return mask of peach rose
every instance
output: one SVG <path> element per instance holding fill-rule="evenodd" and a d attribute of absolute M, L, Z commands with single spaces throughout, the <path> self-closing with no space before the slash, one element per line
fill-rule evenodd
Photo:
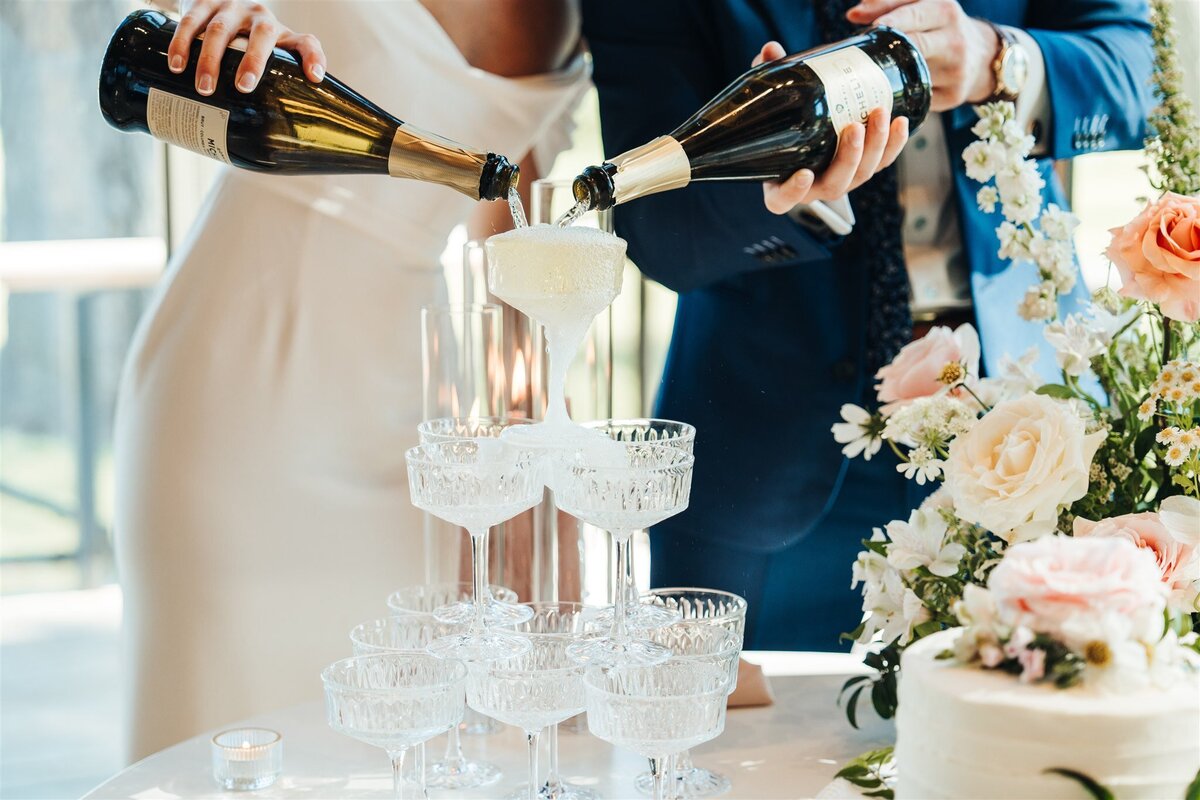
<path fill-rule="evenodd" d="M 1200 577 L 1197 573 L 1197 551 L 1193 545 L 1184 543 L 1174 536 L 1155 511 L 1111 517 L 1097 522 L 1078 517 L 1074 520 L 1074 536 L 1084 538 L 1123 538 L 1154 555 L 1162 581 L 1172 593 L 1172 600 L 1177 600 L 1181 610 L 1191 611 L 1190 600 L 1194 594 L 1193 587 L 1195 581 Z"/>
<path fill-rule="evenodd" d="M 1150 204 L 1126 226 L 1110 230 L 1113 236 L 1106 254 L 1119 271 L 1123 284 L 1119 293 L 1127 297 L 1148 300 L 1159 305 L 1164 315 L 1180 321 L 1195 322 L 1200 318 L 1200 198 L 1168 193 Z"/>
<path fill-rule="evenodd" d="M 966 323 L 953 331 L 943 326 L 933 327 L 925 336 L 904 346 L 890 363 L 876 373 L 878 398 L 883 405 L 881 411 L 886 415 L 916 399 L 932 396 L 948 387 L 941 379 L 948 364 L 964 365 L 966 375 L 977 378 L 980 353 L 979 337 L 972 325 Z"/>
<path fill-rule="evenodd" d="M 993 596 L 1000 621 L 1010 627 L 1024 626 L 1035 632 L 1063 638 L 1064 632 L 1084 620 L 1115 616 L 1132 623 L 1129 630 L 1137 637 L 1151 635 L 1160 628 L 1166 593 L 1152 555 L 1123 538 L 1071 537 L 1053 535 L 1011 546 L 989 577 L 988 588 Z"/>

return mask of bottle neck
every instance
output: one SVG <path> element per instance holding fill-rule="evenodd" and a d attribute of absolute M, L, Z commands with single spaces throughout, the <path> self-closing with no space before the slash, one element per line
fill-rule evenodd
<path fill-rule="evenodd" d="M 671 136 L 662 136 L 613 158 L 600 167 L 590 167 L 576 180 L 575 195 L 577 200 L 587 200 L 590 208 L 603 210 L 639 197 L 686 186 L 691 181 L 691 165 L 682 145 Z"/>
<path fill-rule="evenodd" d="M 394 134 L 388 158 L 388 172 L 391 176 L 418 180 L 443 185 L 456 190 L 474 199 L 494 200 L 506 196 L 510 188 L 515 188 L 519 179 L 519 169 L 502 156 L 471 151 L 458 144 L 405 123 L 400 123 Z"/>

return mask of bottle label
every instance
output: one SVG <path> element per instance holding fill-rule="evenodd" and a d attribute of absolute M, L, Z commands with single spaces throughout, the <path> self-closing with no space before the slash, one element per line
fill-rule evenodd
<path fill-rule="evenodd" d="M 232 165 L 227 150 L 227 131 L 229 114 L 227 110 L 172 94 L 152 87 L 149 91 L 146 116 L 149 129 L 153 136 L 166 142 Z"/>
<path fill-rule="evenodd" d="M 864 123 L 870 112 L 877 108 L 883 108 L 890 116 L 893 105 L 893 91 L 887 76 L 881 67 L 857 46 L 848 46 L 803 60 L 813 70 L 824 85 L 832 124 L 839 137 L 843 128 L 853 122 Z"/>

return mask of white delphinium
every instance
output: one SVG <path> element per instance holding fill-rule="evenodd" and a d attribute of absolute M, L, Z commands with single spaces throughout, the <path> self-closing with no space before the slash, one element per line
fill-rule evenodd
<path fill-rule="evenodd" d="M 1053 282 L 1045 281 L 1028 288 L 1024 297 L 1018 307 L 1018 315 L 1028 321 L 1047 321 L 1053 319 L 1057 314 L 1057 288 Z"/>
<path fill-rule="evenodd" d="M 998 257 L 1008 260 L 1017 261 L 1028 260 L 1032 258 L 1031 248 L 1035 235 L 1033 231 L 1023 226 L 1018 226 L 1006 221 L 998 225 L 997 232 L 999 243 Z"/>
<path fill-rule="evenodd" d="M 967 549 L 961 544 L 947 541 L 949 527 L 943 515 L 935 509 L 927 510 L 916 509 L 911 513 L 908 521 L 895 520 L 887 524 L 887 534 L 891 540 L 887 560 L 893 566 L 902 571 L 925 567 L 933 574 L 943 578 L 957 574 L 959 564 Z"/>
<path fill-rule="evenodd" d="M 879 451 L 882 444 L 881 433 L 881 424 L 878 418 L 857 405 L 845 404 L 839 409 L 844 422 L 834 424 L 831 429 L 836 442 L 845 445 L 841 451 L 846 457 L 853 458 L 861 454 L 866 462 Z"/>
<path fill-rule="evenodd" d="M 965 148 L 963 155 L 966 173 L 970 178 L 979 182 L 989 181 L 996 176 L 998 170 L 1007 164 L 1010 160 L 1008 151 L 1000 142 L 980 140 L 972 143 Z"/>
<path fill-rule="evenodd" d="M 1002 137 L 1005 124 L 1014 119 L 1015 107 L 1010 103 L 991 103 L 979 106 L 974 109 L 980 119 L 970 128 L 973 134 L 978 140 L 997 139 Z"/>
<path fill-rule="evenodd" d="M 1027 349 L 1019 358 L 1015 359 L 1006 353 L 1001 359 L 997 376 L 979 380 L 977 391 L 982 401 L 989 407 L 993 407 L 1000 402 L 1018 397 L 1036 390 L 1044 382 L 1036 371 L 1035 366 L 1040 356 L 1039 348 L 1035 345 Z"/>
<path fill-rule="evenodd" d="M 994 186 L 988 185 L 979 189 L 976 196 L 977 207 L 984 213 L 993 213 L 999 201 L 999 192 Z"/>
<path fill-rule="evenodd" d="M 1035 163 L 1024 158 L 1014 151 L 1008 151 L 1011 159 L 996 171 L 995 181 L 1001 200 L 1001 211 L 1006 220 L 1019 224 L 1030 224 L 1037 218 L 1041 208 L 1041 191 L 1044 187 L 1045 183 Z"/>
<path fill-rule="evenodd" d="M 1081 223 L 1077 217 L 1061 208 L 1056 203 L 1049 203 L 1042 215 L 1039 223 L 1041 232 L 1046 238 L 1057 241 L 1070 242 L 1074 231 Z"/>
<path fill-rule="evenodd" d="M 1061 294 L 1070 292 L 1074 287 L 1076 280 L 1074 253 L 1070 241 L 1063 241 L 1042 236 L 1033 236 L 1029 246 L 1030 253 L 1044 279 L 1054 285 L 1057 292 Z"/>

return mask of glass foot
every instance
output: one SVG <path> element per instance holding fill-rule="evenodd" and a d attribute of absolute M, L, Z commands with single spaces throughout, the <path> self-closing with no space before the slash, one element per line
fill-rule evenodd
<path fill-rule="evenodd" d="M 607 637 L 573 643 L 567 649 L 568 656 L 579 663 L 600 666 L 650 666 L 666 662 L 673 654 L 668 648 L 646 640 L 630 639 L 619 640 Z"/>
<path fill-rule="evenodd" d="M 527 606 L 506 603 L 492 599 L 486 604 L 483 623 L 485 627 L 511 628 L 532 618 L 534 614 L 533 609 Z M 435 620 L 448 625 L 469 625 L 475 621 L 475 606 L 470 602 L 461 602 L 438 608 L 434 612 Z"/>
<path fill-rule="evenodd" d="M 693 798 L 714 797 L 727 793 L 731 788 L 731 781 L 726 777 L 703 768 L 693 767 L 693 768 L 676 772 L 675 797 L 684 799 Z M 635 788 L 642 794 L 648 796 L 653 793 L 653 777 L 647 772 L 638 776 L 635 782 Z"/>
<path fill-rule="evenodd" d="M 661 606 L 642 603 L 628 606 L 628 612 L 626 616 L 626 626 L 631 630 L 653 630 L 667 627 L 676 623 L 682 619 L 682 613 L 678 610 L 669 609 Z M 611 605 L 597 610 L 588 621 L 600 628 L 611 628 L 614 618 L 614 609 Z"/>
<path fill-rule="evenodd" d="M 530 640 L 494 631 L 486 631 L 478 633 L 456 634 L 439 638 L 430 643 L 426 651 L 439 658 L 450 658 L 466 661 L 479 661 L 512 658 L 523 654 L 531 649 Z"/>
<path fill-rule="evenodd" d="M 429 766 L 427 777 L 427 785 L 432 788 L 453 790 L 477 788 L 490 785 L 500 780 L 502 773 L 498 766 L 485 762 L 464 760 L 462 761 L 438 761 Z"/>
<path fill-rule="evenodd" d="M 600 800 L 600 795 L 593 790 L 563 782 L 560 782 L 557 787 L 557 791 L 552 791 L 549 784 L 543 784 L 538 793 L 539 800 Z M 514 790 L 505 796 L 502 800 L 528 800 L 528 783 Z"/>

